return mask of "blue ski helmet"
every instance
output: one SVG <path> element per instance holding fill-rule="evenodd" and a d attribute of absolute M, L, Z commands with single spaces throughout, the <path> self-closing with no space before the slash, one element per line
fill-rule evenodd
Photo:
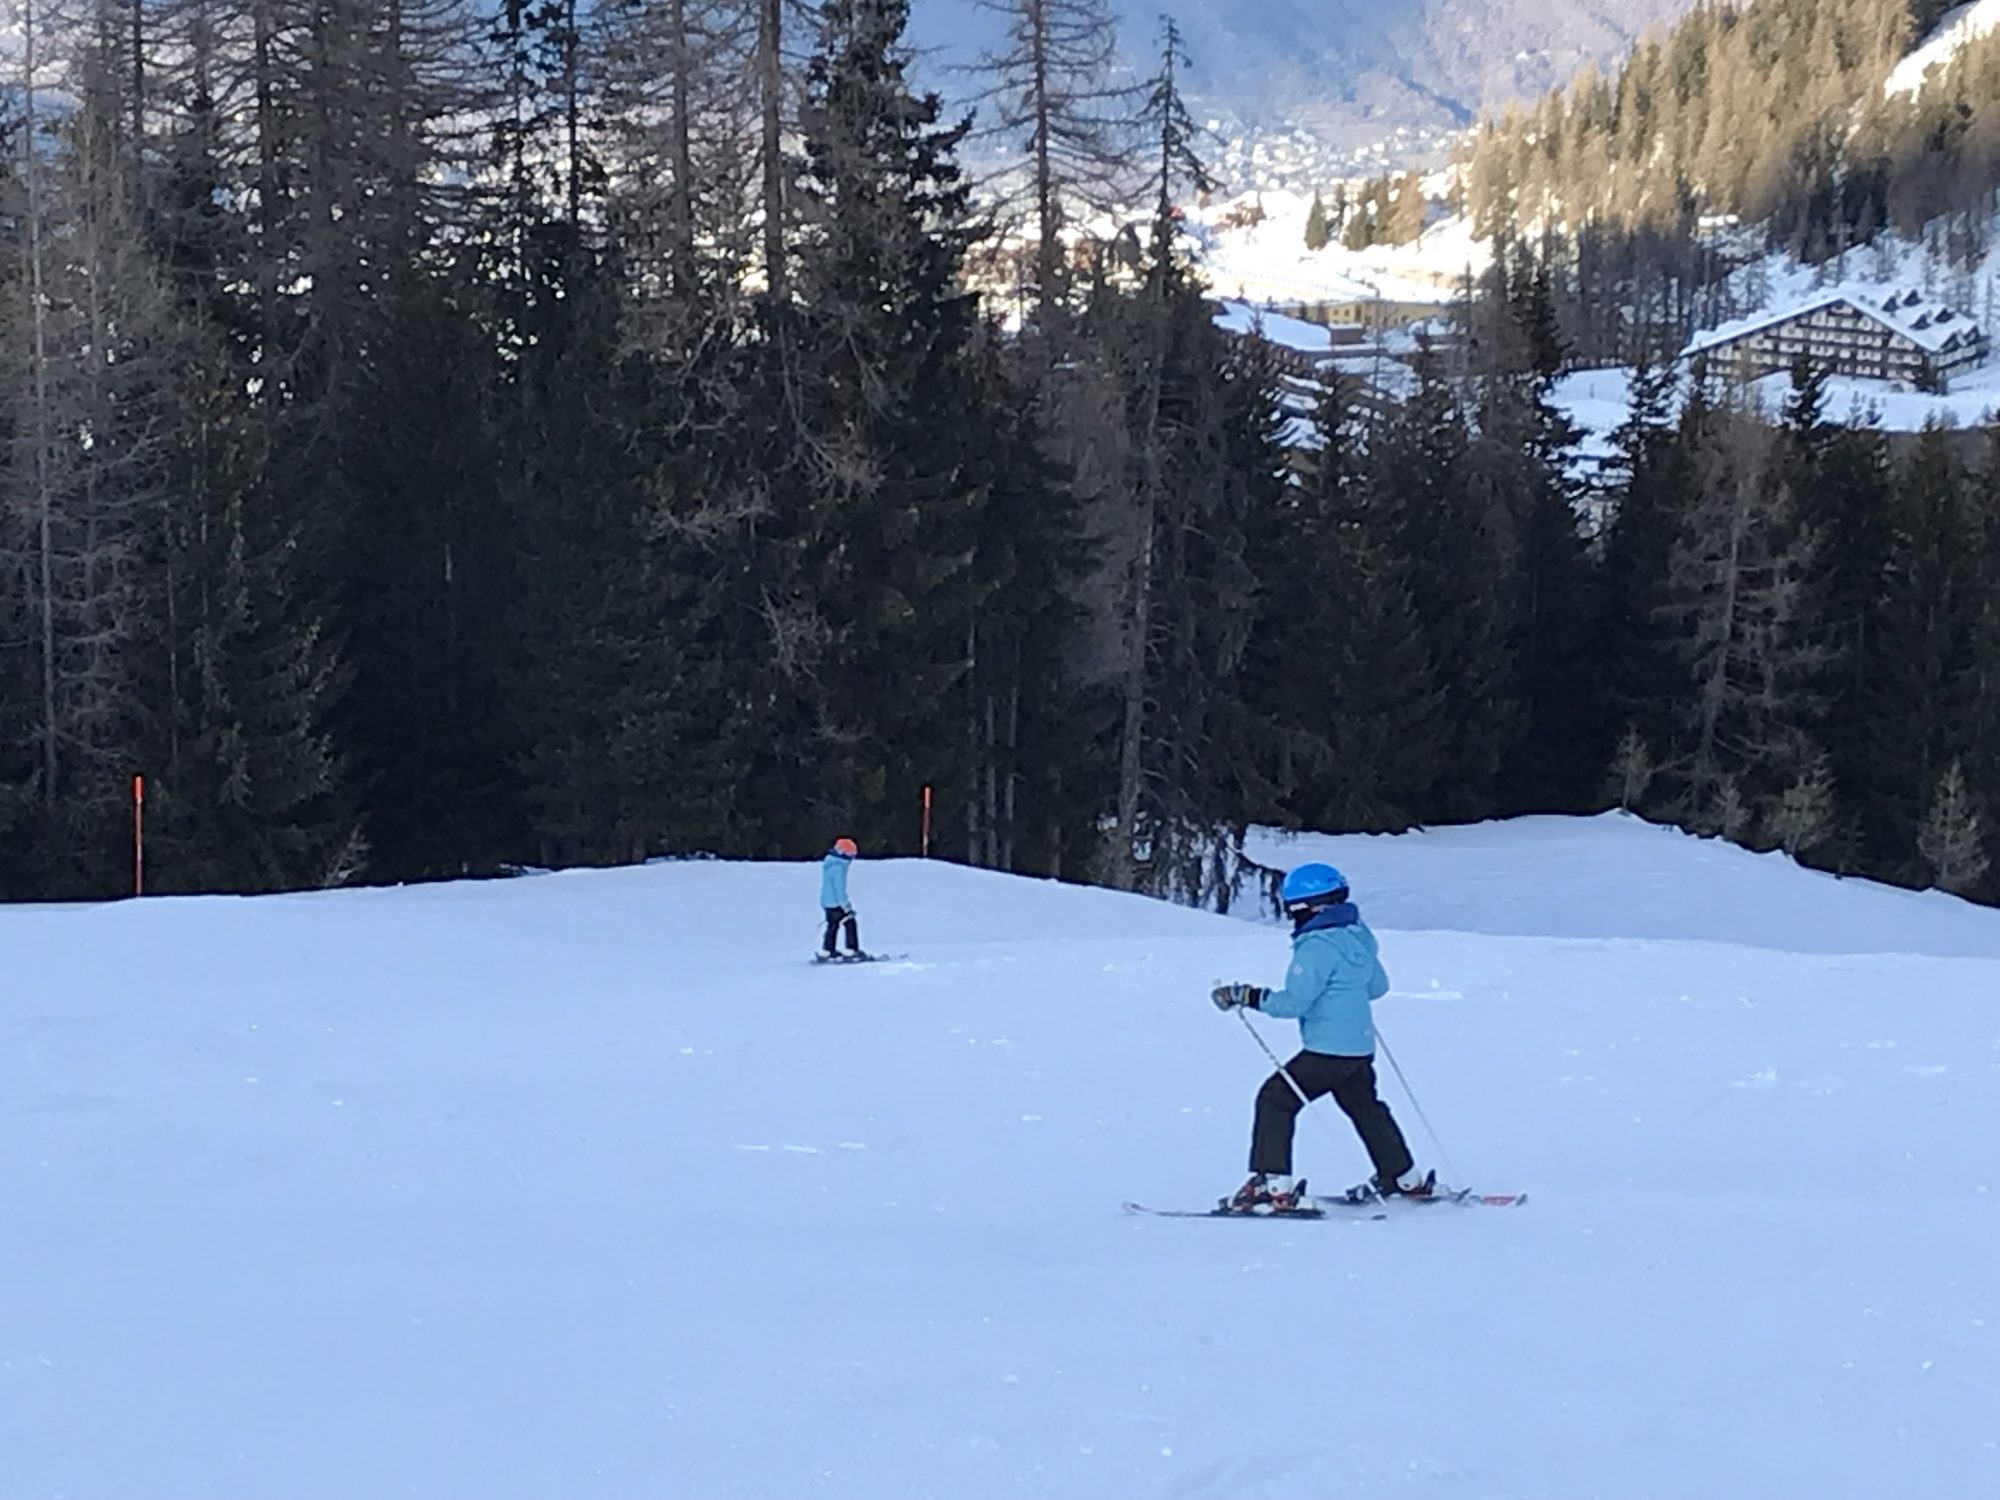
<path fill-rule="evenodd" d="M 1348 890 L 1347 880 L 1338 869 L 1328 864 L 1315 862 L 1298 866 L 1287 874 L 1281 886 L 1281 900 L 1286 909 L 1315 907 L 1345 897 Z"/>

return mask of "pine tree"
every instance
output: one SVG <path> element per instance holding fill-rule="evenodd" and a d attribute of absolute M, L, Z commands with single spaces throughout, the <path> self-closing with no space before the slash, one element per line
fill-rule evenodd
<path fill-rule="evenodd" d="M 1370 446 L 1370 504 L 1382 512 L 1393 559 L 1406 576 L 1430 660 L 1438 665 L 1445 689 L 1441 763 L 1435 799 L 1425 816 L 1457 820 L 1489 816 L 1496 810 L 1502 763 L 1521 726 L 1509 632 L 1508 568 L 1517 560 L 1516 540 L 1505 534 L 1512 495 L 1503 495 L 1497 443 L 1476 454 L 1465 414 L 1434 353 L 1422 349 L 1417 358 L 1418 389 L 1376 432 Z"/>
<path fill-rule="evenodd" d="M 1821 708 L 1816 689 L 1826 659 L 1805 607 L 1804 582 L 1811 569 L 1810 541 L 1797 525 L 1794 499 L 1781 471 L 1779 442 L 1749 418 L 1691 408 L 1682 433 L 1691 450 L 1693 488 L 1668 573 L 1667 617 L 1677 625 L 1679 651 L 1687 674 L 1676 746 L 1687 816 L 1707 831 L 1747 825 L 1810 762 L 1817 748 L 1811 738 Z"/>
<path fill-rule="evenodd" d="M 1315 192 L 1305 225 L 1304 238 L 1307 249 L 1316 253 L 1322 250 L 1330 243 L 1332 236 L 1326 207 L 1319 193 Z"/>
<path fill-rule="evenodd" d="M 1481 369 L 1476 431 L 1463 468 L 1478 522 L 1489 540 L 1489 588 L 1504 621 L 1519 713 L 1518 733 L 1508 738 L 1501 777 L 1508 810 L 1581 810 L 1593 803 L 1615 731 L 1595 648 L 1601 604 L 1580 521 L 1579 486 L 1573 474 L 1577 432 L 1551 400 L 1551 385 L 1564 360 L 1546 263 L 1522 255 L 1508 272 L 1496 315 L 1505 335 L 1484 352 L 1501 358 Z"/>
<path fill-rule="evenodd" d="M 1045 456 L 1048 443 L 1022 375 L 1009 371 L 1000 339 L 988 333 L 977 350 L 978 404 L 983 415 L 970 437 L 985 448 L 975 465 L 990 476 L 991 489 L 981 513 L 973 566 L 981 603 L 969 651 L 969 780 L 963 791 L 962 833 L 970 862 L 999 868 L 1060 873 L 1073 840 L 1064 830 L 1087 824 L 1095 804 L 1087 790 L 1094 757 L 1086 694 L 1073 677 L 1067 653 L 1084 616 L 1075 596 L 1094 558 L 1071 477 Z"/>
<path fill-rule="evenodd" d="M 353 524 L 346 530 L 340 565 L 343 576 L 370 580 L 366 596 L 350 599 L 341 614 L 345 653 L 357 668 L 339 720 L 369 785 L 370 841 L 378 873 L 408 879 L 491 871 L 523 857 L 520 727 L 507 691 L 515 656 L 505 630 L 524 583 L 518 568 L 528 507 L 509 481 L 523 472 L 515 444 L 537 430 L 528 412 L 494 410 L 502 371 L 480 316 L 490 304 L 478 280 L 478 254 L 468 248 L 436 268 L 428 266 L 382 289 L 395 314 L 374 344 L 375 392 L 358 397 L 356 414 L 377 440 L 351 458 Z M 589 491 L 589 480 L 574 472 L 562 476 L 581 508 Z M 554 351 L 566 348 L 564 332 L 544 322 L 538 328 Z"/>
<path fill-rule="evenodd" d="M 1613 756 L 1606 780 L 1607 797 L 1622 811 L 1635 812 L 1644 809 L 1649 789 L 1658 770 L 1650 747 L 1636 726 L 1626 729 Z"/>
<path fill-rule="evenodd" d="M 938 97 L 914 92 L 905 77 L 905 0 L 833 0 L 824 10 L 821 43 L 810 67 L 799 190 L 809 229 L 797 281 L 801 301 L 796 347 L 814 382 L 802 394 L 808 458 L 804 543 L 809 610 L 828 636 L 809 694 L 823 749 L 822 806 L 879 847 L 909 847 L 912 809 L 925 783 L 966 785 L 963 725 L 935 709 L 963 690 L 967 650 L 983 597 L 972 559 L 989 480 L 968 465 L 966 431 L 979 418 L 970 362 L 976 327 L 974 299 L 959 277 L 972 237 L 967 191 L 954 156 L 969 125 L 942 126 Z"/>
<path fill-rule="evenodd" d="M 1830 763 L 1824 754 L 1816 755 L 1800 769 L 1765 815 L 1765 840 L 1788 855 L 1796 859 L 1824 845 L 1835 833 L 1835 783 Z"/>
<path fill-rule="evenodd" d="M 62 81 L 70 103 L 59 111 L 49 108 L 49 17 L 38 4 L 23 7 L 16 200 L 7 206 L 19 250 L 18 271 L 0 320 L 7 378 L 0 386 L 0 423 L 13 439 L 8 465 L 0 469 L 0 565 L 21 592 L 23 633 L 8 640 L 27 699 L 12 716 L 13 754 L 34 765 L 34 810 L 25 830 L 44 895 L 99 896 L 130 887 L 118 840 L 149 709 L 140 657 L 146 643 L 142 565 L 152 549 L 168 479 L 151 432 L 163 408 L 169 367 L 160 347 L 172 335 L 169 309 L 139 243 L 133 158 L 124 137 L 125 115 L 99 52 L 81 48 Z"/>
<path fill-rule="evenodd" d="M 1960 764 L 1953 760 L 1940 777 L 1917 835 L 1917 847 L 1927 867 L 1932 886 L 1960 895 L 1970 895 L 1980 889 L 1990 866 L 1984 820 L 1968 791 Z"/>
<path fill-rule="evenodd" d="M 1865 687 L 1868 771 L 1859 808 L 1877 861 L 1895 878 L 1919 878 L 1919 852 L 1914 841 L 1925 807 L 1947 768 L 1973 748 L 1966 740 L 1977 681 L 1975 651 L 1981 612 L 1980 542 L 1968 502 L 1964 471 L 1944 430 L 1932 426 L 1921 435 L 1897 487 L 1894 534 L 1887 559 L 1880 652 Z"/>
<path fill-rule="evenodd" d="M 1253 514 L 1250 526 L 1253 566 L 1260 580 L 1260 610 L 1243 667 L 1243 695 L 1260 722 L 1257 741 L 1271 790 L 1292 826 L 1333 830 L 1401 831 L 1423 814 L 1440 771 L 1442 698 L 1407 585 L 1378 510 L 1369 504 L 1362 435 L 1349 404 L 1350 394 L 1336 378 L 1323 393 L 1315 420 L 1321 439 L 1309 475 L 1281 502 Z"/>
<path fill-rule="evenodd" d="M 1397 184 L 1392 208 L 1388 213 L 1382 239 L 1390 245 L 1401 246 L 1413 244 L 1422 237 L 1426 226 L 1429 205 L 1420 173 L 1411 170 Z"/>
<path fill-rule="evenodd" d="M 1341 236 L 1343 247 L 1357 253 L 1370 248 L 1377 242 L 1379 227 L 1371 201 L 1365 195 L 1358 199 L 1348 214 Z"/>
<path fill-rule="evenodd" d="M 1965 492 L 1973 527 L 1975 577 L 1972 591 L 1979 604 L 1972 642 L 1974 666 L 1970 704 L 1964 725 L 1961 757 L 1969 791 L 1989 818 L 2000 808 L 2000 428 L 1989 428 L 1982 440 L 1983 461 L 1968 478 Z"/>
<path fill-rule="evenodd" d="M 1191 902 L 1226 901 L 1234 885 L 1232 864 L 1260 792 L 1254 776 L 1254 724 L 1236 678 L 1255 625 L 1256 581 L 1249 554 L 1252 519 L 1280 502 L 1286 469 L 1280 437 L 1275 371 L 1254 346 L 1230 346 L 1215 328 L 1206 303 L 1189 279 L 1177 272 L 1170 294 L 1168 340 L 1159 386 L 1160 402 L 1152 432 L 1158 491 L 1152 642 L 1144 825 L 1150 837 L 1150 888 Z"/>
<path fill-rule="evenodd" d="M 1677 428 L 1672 417 L 1676 383 L 1672 369 L 1642 365 L 1632 374 L 1630 414 L 1616 435 L 1619 457 L 1606 534 L 1602 540 L 1601 593 L 1605 608 L 1599 657 L 1609 716 L 1625 728 L 1626 744 L 1619 757 L 1630 764 L 1626 751 L 1634 743 L 1648 750 L 1655 766 L 1670 744 L 1673 728 L 1672 706 L 1680 691 L 1680 669 L 1673 650 L 1673 629 L 1666 615 L 1669 567 L 1691 478 L 1682 433 L 1701 430 L 1702 417 L 1686 428 Z M 1656 778 L 1649 772 L 1636 794 L 1644 797 Z M 1654 804 L 1621 804 L 1637 810 L 1656 811 Z M 1628 791 L 1637 784 L 1627 775 L 1619 781 Z"/>
<path fill-rule="evenodd" d="M 205 85 L 210 58 L 198 48 L 190 63 L 191 94 L 185 112 L 157 136 L 162 165 L 150 195 L 149 237 L 182 326 L 174 344 L 176 394 L 167 431 L 173 502 L 164 511 L 150 675 L 166 689 L 149 758 L 150 885 L 155 889 L 252 891 L 338 885 L 363 871 L 367 852 L 358 797 L 329 726 L 347 675 L 320 613 L 301 598 L 295 524 L 259 501 L 265 469 L 274 461 L 255 419 L 255 315 L 236 282 L 247 254 L 241 221 L 221 206 L 228 198 L 221 122 Z"/>
<path fill-rule="evenodd" d="M 1873 797 L 1877 778 L 1868 720 L 1867 685 L 1877 672 L 1887 597 L 1883 573 L 1891 550 L 1894 499 L 1886 439 L 1869 423 L 1836 427 L 1825 419 L 1825 375 L 1815 367 L 1797 370 L 1784 417 L 1800 521 L 1814 541 L 1815 565 L 1805 605 L 1827 660 L 1821 686 L 1826 708 L 1816 735 L 1826 751 L 1830 775 L 1844 805 L 1857 806 Z M 1866 825 L 1842 814 L 1825 844 L 1837 866 L 1850 867 L 1871 857 Z"/>
<path fill-rule="evenodd" d="M 1171 443 L 1185 428 L 1191 373 L 1173 369 L 1176 335 L 1189 336 L 1189 281 L 1179 259 L 1177 193 L 1183 182 L 1201 190 L 1208 182 L 1206 170 L 1192 146 L 1196 131 L 1179 90 L 1179 76 L 1188 63 L 1177 25 L 1169 17 L 1163 20 L 1159 70 L 1149 84 L 1141 124 L 1153 142 L 1152 226 L 1144 263 L 1144 291 L 1123 320 L 1107 286 L 1098 288 L 1099 302 L 1110 314 L 1107 332 L 1121 364 L 1130 472 L 1114 494 L 1127 511 L 1118 527 L 1130 556 L 1118 597 L 1121 709 L 1116 810 L 1102 868 L 1107 883 L 1130 888 L 1139 882 L 1142 846 L 1156 837 L 1161 815 L 1149 793 L 1157 733 L 1147 714 L 1160 651 L 1155 613 L 1163 568 L 1162 540 L 1172 526 L 1168 485 Z"/>

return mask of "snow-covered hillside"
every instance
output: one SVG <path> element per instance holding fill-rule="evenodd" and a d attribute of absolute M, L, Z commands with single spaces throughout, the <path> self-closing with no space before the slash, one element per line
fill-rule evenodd
<path fill-rule="evenodd" d="M 1952 376 L 1946 392 L 1926 392 L 1898 383 L 1835 374 L 1825 381 L 1827 416 L 1836 421 L 1873 423 L 1890 432 L 1917 432 L 1929 424 L 1968 427 L 1993 422 L 2000 413 L 2000 357 L 1991 352 L 2000 329 L 2000 215 L 1987 228 L 1988 251 L 1970 265 L 1952 260 L 1943 236 L 1916 239 L 1885 232 L 1874 243 L 1813 267 L 1777 253 L 1751 261 L 1730 279 L 1743 317 L 1804 305 L 1834 286 L 1852 285 L 1888 293 L 1915 291 L 1972 318 L 1986 332 L 1990 349 L 1985 362 Z M 1612 454 L 1612 435 L 1628 416 L 1629 370 L 1611 368 L 1577 371 L 1560 379 L 1551 395 L 1577 425 L 1582 436 L 1581 456 L 1587 469 Z M 1749 384 L 1744 397 L 1770 415 L 1780 412 L 1793 387 L 1789 374 L 1779 372 Z"/>
<path fill-rule="evenodd" d="M 905 962 L 816 970 L 813 868 L 706 863 L 314 897 L 0 910 L 0 1497 L 795 1500 L 1404 1496 L 1419 1500 L 1990 1494 L 2000 1470 L 2000 914 L 1832 879 L 1615 818 L 1292 843 L 1268 853 L 1335 856 L 1380 930 L 1394 986 L 1380 1020 L 1457 1163 L 1479 1185 L 1532 1191 L 1522 1210 L 1428 1210 L 1382 1222 L 1171 1222 L 1123 1216 L 1119 1200 L 1198 1205 L 1239 1181 L 1262 1055 L 1205 994 L 1213 977 L 1279 978 L 1287 949 L 1279 930 L 1110 893 L 915 862 L 860 863 L 852 884 L 868 941 Z M 1337 1187 L 1365 1170 L 1340 1120 L 1302 1123 L 1301 1168 Z"/>
<path fill-rule="evenodd" d="M 1306 248 L 1305 231 L 1312 199 L 1311 192 L 1270 191 L 1216 204 L 1196 215 L 1204 236 L 1199 266 L 1217 294 L 1279 304 L 1373 300 L 1444 304 L 1462 295 L 1467 279 L 1482 273 L 1491 262 L 1491 245 L 1473 238 L 1469 221 L 1455 217 L 1438 222 L 1416 243 L 1403 247 L 1377 246 L 1353 252 L 1336 241 L 1315 252 Z M 1236 228 L 1228 222 L 1251 202 L 1263 215 L 1256 223 Z M 1445 174 L 1435 174 L 1432 186 L 1441 197 L 1449 184 Z"/>
<path fill-rule="evenodd" d="M 1884 87 L 1889 94 L 1911 94 L 1920 91 L 1933 68 L 1947 65 L 1967 45 L 1987 35 L 2000 26 L 2000 0 L 1974 0 L 1948 11 L 1926 37 L 1892 72 Z"/>

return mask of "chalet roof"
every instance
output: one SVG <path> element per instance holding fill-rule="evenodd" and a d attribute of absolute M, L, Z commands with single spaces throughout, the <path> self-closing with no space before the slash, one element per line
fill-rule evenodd
<path fill-rule="evenodd" d="M 1931 354 L 1945 353 L 1981 336 L 1978 325 L 1970 316 L 1909 288 L 1850 285 L 1827 287 L 1806 298 L 1783 304 L 1697 334 L 1681 352 L 1681 358 L 1690 358 L 1831 307 L 1845 305 Z"/>
<path fill-rule="evenodd" d="M 1333 333 L 1324 326 L 1287 316 L 1242 300 L 1224 299 L 1215 317 L 1216 326 L 1226 333 L 1241 336 L 1254 335 L 1271 345 L 1316 358 L 1329 357 L 1334 351 Z"/>

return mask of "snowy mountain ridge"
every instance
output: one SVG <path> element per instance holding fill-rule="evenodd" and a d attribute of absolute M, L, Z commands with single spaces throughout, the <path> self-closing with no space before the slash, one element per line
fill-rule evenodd
<path fill-rule="evenodd" d="M 1417 0 L 1391 7 L 1368 0 L 1186 0 L 1173 8 L 1193 64 L 1188 86 L 1199 107 L 1231 129 L 1263 130 L 1301 124 L 1321 138 L 1350 145 L 1378 142 L 1399 129 L 1447 130 L 1466 126 L 1484 109 L 1531 98 L 1568 79 L 1587 61 L 1607 62 L 1622 54 L 1647 27 L 1675 19 L 1693 0 Z M 911 21 L 911 39 L 946 67 L 972 63 L 998 32 L 997 19 L 976 0 L 915 0 Z M 1161 7 L 1150 0 L 1111 0 L 1121 27 L 1121 52 L 1137 76 L 1150 74 L 1158 48 Z"/>

